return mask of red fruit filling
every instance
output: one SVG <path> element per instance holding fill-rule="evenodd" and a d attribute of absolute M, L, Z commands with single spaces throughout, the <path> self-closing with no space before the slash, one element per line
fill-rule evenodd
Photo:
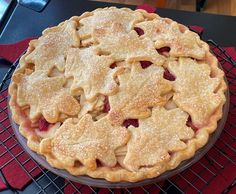
<path fill-rule="evenodd" d="M 115 64 L 117 63 L 114 63 L 110 65 L 110 68 L 113 69 L 118 66 Z"/>
<path fill-rule="evenodd" d="M 149 61 L 140 61 L 142 68 L 144 69 L 150 66 L 151 65 L 153 64 Z"/>
<path fill-rule="evenodd" d="M 123 126 L 125 126 L 127 128 L 131 125 L 135 127 L 138 127 L 139 125 L 138 119 L 127 119 L 123 122 Z"/>
<path fill-rule="evenodd" d="M 165 69 L 165 71 L 163 77 L 168 80 L 171 81 L 175 81 L 175 79 L 176 79 L 174 75 L 169 72 L 168 69 Z"/>
<path fill-rule="evenodd" d="M 170 47 L 161 47 L 163 48 L 156 49 L 159 54 L 164 54 L 162 53 L 169 52 L 170 51 Z"/>
<path fill-rule="evenodd" d="M 197 127 L 193 125 L 192 121 L 190 116 L 189 116 L 186 124 L 189 128 L 190 127 L 195 131 L 199 130 L 198 129 Z"/>
<path fill-rule="evenodd" d="M 134 29 L 137 33 L 139 36 L 143 35 L 144 33 L 143 29 L 142 29 L 138 27 L 134 27 Z"/>
<path fill-rule="evenodd" d="M 39 130 L 42 131 L 46 131 L 50 128 L 48 128 L 50 124 L 50 123 L 47 122 L 45 118 L 41 118 L 39 121 Z"/>
<path fill-rule="evenodd" d="M 104 113 L 108 113 L 110 109 L 110 106 L 108 97 L 106 96 L 104 100 L 104 104 L 103 111 Z"/>
<path fill-rule="evenodd" d="M 100 160 L 96 159 L 97 168 L 104 166 Z"/>

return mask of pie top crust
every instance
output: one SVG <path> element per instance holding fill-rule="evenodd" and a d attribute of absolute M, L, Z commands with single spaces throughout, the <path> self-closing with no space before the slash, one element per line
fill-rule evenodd
<path fill-rule="evenodd" d="M 27 138 L 27 145 L 34 151 L 44 156 L 51 166 L 61 169 L 65 169 L 74 175 L 86 175 L 96 178 L 103 178 L 111 182 L 126 181 L 133 182 L 155 177 L 168 170 L 176 168 L 182 161 L 191 158 L 197 150 L 206 144 L 209 136 L 217 127 L 217 122 L 222 116 L 222 111 L 225 100 L 226 84 L 224 80 L 224 72 L 219 68 L 217 59 L 210 53 L 208 45 L 200 39 L 198 35 L 182 25 L 167 18 L 162 18 L 156 14 L 150 14 L 143 10 L 132 10 L 125 8 L 120 9 L 113 7 L 109 7 L 84 13 L 80 16 L 75 16 L 55 27 L 48 28 L 44 30 L 41 37 L 30 42 L 27 51 L 20 59 L 20 65 L 14 73 L 9 89 L 11 98 L 9 103 L 14 121 L 19 124 L 19 129 L 22 135 Z"/>

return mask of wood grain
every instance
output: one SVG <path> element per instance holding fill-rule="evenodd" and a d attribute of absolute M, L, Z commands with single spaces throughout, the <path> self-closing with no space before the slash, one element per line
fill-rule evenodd
<path fill-rule="evenodd" d="M 210 13 L 228 15 L 236 16 L 236 0 L 207 0 L 207 3 L 203 10 L 203 12 Z M 191 11 L 195 11 L 196 7 L 195 2 L 197 1 L 193 0 L 165 0 L 165 8 L 182 10 Z M 156 6 L 158 7 L 163 6 L 163 0 L 92 0 L 95 1 L 110 2 L 115 3 L 128 4 L 133 5 L 137 5 L 145 3 Z"/>

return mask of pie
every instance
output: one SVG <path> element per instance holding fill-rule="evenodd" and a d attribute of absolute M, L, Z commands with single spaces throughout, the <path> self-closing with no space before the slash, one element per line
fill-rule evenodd
<path fill-rule="evenodd" d="M 222 118 L 223 106 L 226 100 L 225 93 L 227 86 L 224 80 L 224 72 L 219 68 L 217 58 L 210 53 L 208 44 L 202 41 L 197 34 L 191 31 L 186 27 L 174 21 L 143 10 L 133 10 L 126 8 L 109 7 L 84 13 L 80 16 L 75 16 L 54 27 L 47 28 L 39 38 L 31 41 L 25 54 L 20 59 L 19 66 L 13 74 L 9 89 L 10 97 L 10 106 L 14 120 L 19 126 L 19 131 L 27 140 L 28 147 L 46 158 L 47 162 L 53 167 L 66 170 L 73 175 L 87 175 L 94 178 L 102 178 L 112 182 L 127 181 L 134 182 L 158 176 L 166 171 L 176 168 L 181 162 L 194 156 L 195 151 L 207 144 L 209 135 L 216 130 L 218 121 Z"/>

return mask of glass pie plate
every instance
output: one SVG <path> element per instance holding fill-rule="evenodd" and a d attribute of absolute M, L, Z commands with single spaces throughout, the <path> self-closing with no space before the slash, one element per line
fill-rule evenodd
<path fill-rule="evenodd" d="M 61 170 L 53 167 L 47 162 L 43 156 L 36 153 L 30 149 L 27 145 L 27 140 L 21 135 L 19 131 L 19 127 L 12 119 L 10 108 L 8 106 L 8 111 L 10 120 L 15 134 L 19 142 L 26 151 L 34 160 L 47 169 L 57 175 L 69 180 L 80 183 L 86 185 L 103 188 L 126 188 L 142 186 L 150 184 L 164 180 L 173 176 L 183 171 L 188 168 L 195 163 L 205 155 L 214 144 L 219 137 L 224 128 L 225 122 L 226 122 L 229 108 L 229 93 L 228 89 L 225 93 L 226 97 L 226 102 L 223 108 L 223 117 L 218 121 L 218 125 L 216 131 L 209 136 L 208 143 L 203 147 L 201 149 L 197 150 L 194 156 L 188 160 L 182 161 L 180 165 L 176 168 L 172 170 L 167 171 L 157 177 L 136 182 L 110 182 L 103 179 L 98 179 L 92 178 L 88 176 L 74 176 L 65 170 Z M 16 61 L 15 66 L 19 66 L 18 61 Z M 226 83 L 228 81 L 225 79 Z M 220 67 L 222 70 L 221 66 Z M 9 101 L 9 96 L 8 99 Z"/>

